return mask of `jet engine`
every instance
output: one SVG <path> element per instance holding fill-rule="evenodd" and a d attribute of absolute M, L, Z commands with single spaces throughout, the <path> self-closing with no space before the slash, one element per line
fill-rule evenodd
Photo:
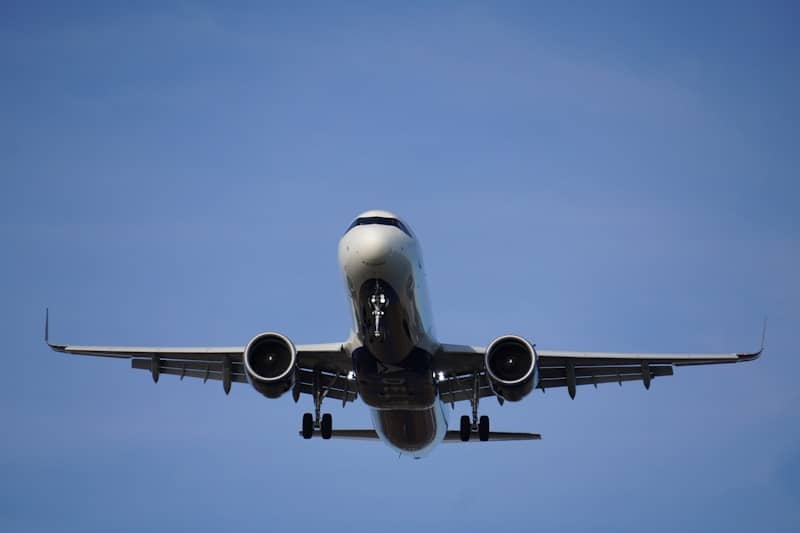
<path fill-rule="evenodd" d="M 485 354 L 485 367 L 489 383 L 497 396 L 509 401 L 518 401 L 528 395 L 536 385 L 538 381 L 537 354 L 534 347 L 523 337 L 509 335 L 496 338 L 488 347 Z"/>
<path fill-rule="evenodd" d="M 243 354 L 243 361 L 248 380 L 255 389 L 266 397 L 273 398 L 279 397 L 287 391 L 294 385 L 295 377 L 296 349 L 292 342 L 284 336 L 276 333 L 263 333 L 254 337 L 247 345 Z"/>

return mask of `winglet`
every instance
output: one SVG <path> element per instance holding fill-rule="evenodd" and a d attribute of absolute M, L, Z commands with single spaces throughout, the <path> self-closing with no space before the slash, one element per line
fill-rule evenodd
<path fill-rule="evenodd" d="M 745 353 L 737 354 L 741 361 L 747 361 L 754 360 L 761 356 L 764 350 L 767 326 L 767 320 L 766 316 L 763 323 L 762 332 L 760 346 L 758 351 L 749 353 Z"/>
<path fill-rule="evenodd" d="M 44 339 L 47 345 L 53 350 L 59 352 L 64 352 L 64 348 L 66 348 L 66 345 L 59 345 L 50 343 L 49 338 L 49 308 L 46 308 L 46 315 L 45 326 Z"/>

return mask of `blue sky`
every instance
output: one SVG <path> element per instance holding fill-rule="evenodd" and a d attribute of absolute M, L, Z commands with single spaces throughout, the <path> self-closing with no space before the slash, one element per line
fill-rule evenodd
<path fill-rule="evenodd" d="M 6 361 L 0 397 L 0 531 L 291 530 L 407 531 L 412 528 L 655 531 L 796 531 L 800 518 L 800 436 L 797 341 L 800 261 L 797 8 L 793 2 L 570 5 L 441 3 L 424 7 L 355 2 L 344 7 L 310 3 L 292 7 L 254 3 L 229 7 L 200 3 L 118 5 L 3 2 L 0 13 L 0 247 L 0 321 Z M 242 384 L 225 397 L 220 386 L 164 377 L 157 385 L 124 362 L 72 358 L 47 352 L 41 340 L 44 307 L 52 308 L 51 336 L 62 342 L 171 345 L 242 344 L 261 330 L 279 330 L 299 343 L 342 340 L 351 326 L 336 260 L 336 242 L 354 215 L 369 208 L 390 208 L 407 219 L 423 242 L 438 334 L 447 342 L 484 344 L 503 332 L 523 334 L 543 347 L 586 350 L 737 351 L 757 348 L 763 315 L 770 316 L 766 355 L 754 364 L 715 368 L 681 368 L 646 391 L 637 383 L 580 390 L 572 402 L 565 391 L 536 393 L 518 405 L 483 403 L 495 429 L 541 431 L 542 442 L 441 447 L 424 461 L 400 460 L 381 444 L 302 441 L 295 434 L 310 399 L 267 401 Z M 365 407 L 327 404 L 338 427 L 367 427 Z"/>

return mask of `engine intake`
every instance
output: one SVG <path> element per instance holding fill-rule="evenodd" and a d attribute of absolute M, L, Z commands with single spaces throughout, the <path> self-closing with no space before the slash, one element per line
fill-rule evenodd
<path fill-rule="evenodd" d="M 243 356 L 243 360 L 248 380 L 257 391 L 270 398 L 280 397 L 294 385 L 295 377 L 296 349 L 292 342 L 281 334 L 268 332 L 257 335 L 246 346 Z"/>
<path fill-rule="evenodd" d="M 509 401 L 519 401 L 530 393 L 536 385 L 538 381 L 537 355 L 534 347 L 525 338 L 509 335 L 496 338 L 488 347 L 485 354 L 485 366 L 489 382 L 495 394 Z"/>

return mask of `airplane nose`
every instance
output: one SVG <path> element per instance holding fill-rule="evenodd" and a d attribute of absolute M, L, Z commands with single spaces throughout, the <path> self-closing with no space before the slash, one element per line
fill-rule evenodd
<path fill-rule="evenodd" d="M 392 248 L 389 239 L 385 238 L 381 231 L 367 231 L 359 244 L 359 258 L 364 263 L 373 266 L 380 265 L 386 262 L 392 251 Z"/>

